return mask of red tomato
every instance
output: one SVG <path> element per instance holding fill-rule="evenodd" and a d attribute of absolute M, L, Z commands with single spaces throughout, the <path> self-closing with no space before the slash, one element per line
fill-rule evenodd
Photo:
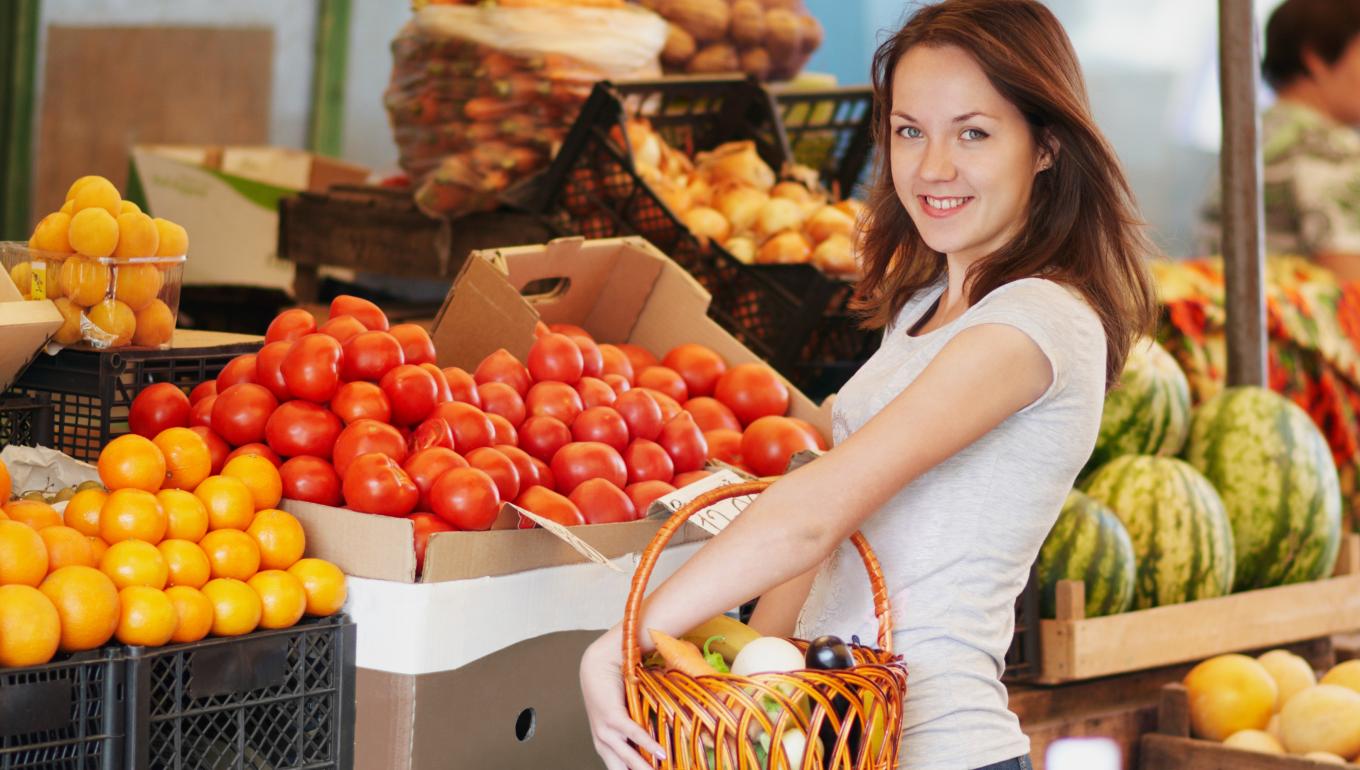
<path fill-rule="evenodd" d="M 521 489 L 531 486 L 541 484 L 535 460 L 526 452 L 516 446 L 497 443 L 493 448 L 511 460 L 514 465 L 519 476 Z"/>
<path fill-rule="evenodd" d="M 192 405 L 189 418 L 189 423 L 190 427 L 198 425 L 198 426 L 211 427 L 211 414 L 218 396 L 214 394 L 203 398 L 199 401 Z"/>
<path fill-rule="evenodd" d="M 327 459 L 331 458 L 337 440 L 343 429 L 341 421 L 336 415 L 322 406 L 305 401 L 295 400 L 281 404 L 268 419 L 265 432 L 270 448 L 282 456 L 291 457 L 306 455 Z"/>
<path fill-rule="evenodd" d="M 229 462 L 239 456 L 252 455 L 263 457 L 268 460 L 278 468 L 282 462 L 279 456 L 269 447 L 261 443 L 251 443 L 238 447 L 226 456 L 225 461 Z"/>
<path fill-rule="evenodd" d="M 536 340 L 530 349 L 526 358 L 527 368 L 534 381 L 539 383 L 551 381 L 574 385 L 583 374 L 584 363 L 580 348 L 566 335 L 550 333 Z"/>
<path fill-rule="evenodd" d="M 216 395 L 217 391 L 217 384 L 215 379 L 202 382 L 195 386 L 191 391 L 189 395 L 189 400 L 191 405 L 195 405 L 202 399 L 208 396 Z"/>
<path fill-rule="evenodd" d="M 594 341 L 589 336 L 575 335 L 569 335 L 571 340 L 576 344 L 581 353 L 583 363 L 582 376 L 599 377 L 602 372 L 603 366 L 602 354 Z"/>
<path fill-rule="evenodd" d="M 243 383 L 258 383 L 257 370 L 257 353 L 241 354 L 234 358 L 225 365 L 217 377 L 217 393 L 222 392 L 232 385 Z"/>
<path fill-rule="evenodd" d="M 689 485 L 709 477 L 712 473 L 705 470 L 699 470 L 683 473 L 678 475 L 674 478 L 672 483 L 678 488 L 682 488 Z"/>
<path fill-rule="evenodd" d="M 566 424 L 556 418 L 543 416 L 535 416 L 527 419 L 520 428 L 519 433 L 520 437 L 519 446 L 532 456 L 544 461 L 548 462 L 560 448 L 571 442 L 571 433 Z"/>
<path fill-rule="evenodd" d="M 133 400 L 129 410 L 128 419 L 130 431 L 147 438 L 155 438 L 161 431 L 173 427 L 188 427 L 192 406 L 190 400 L 176 385 L 168 382 L 159 382 L 144 388 Z"/>
<path fill-rule="evenodd" d="M 700 397 L 691 399 L 683 404 L 683 409 L 691 414 L 699 428 L 705 432 L 721 429 L 727 429 L 740 432 L 742 427 L 736 417 L 728 407 L 711 397 Z"/>
<path fill-rule="evenodd" d="M 789 392 L 786 385 L 770 367 L 762 364 L 748 363 L 732 367 L 718 381 L 714 394 L 717 399 L 730 408 L 743 425 L 748 425 L 763 416 L 782 416 L 787 412 L 789 401 Z"/>
<path fill-rule="evenodd" d="M 432 417 L 423 421 L 413 430 L 408 440 L 409 451 L 413 453 L 430 447 L 443 447 L 453 451 L 455 442 L 451 428 L 441 417 Z"/>
<path fill-rule="evenodd" d="M 207 425 L 192 425 L 188 428 L 201 437 L 208 446 L 211 460 L 211 474 L 218 474 L 224 465 L 232 448 Z"/>
<path fill-rule="evenodd" d="M 564 526 L 573 526 L 585 524 L 585 520 L 581 512 L 569 498 L 543 486 L 532 486 L 515 499 L 514 504 L 523 509 Z M 530 529 L 538 526 L 526 517 L 520 517 L 518 529 Z"/>
<path fill-rule="evenodd" d="M 413 425 L 429 417 L 437 404 L 438 386 L 432 375 L 418 365 L 404 364 L 389 371 L 381 380 L 380 386 L 387 396 L 392 408 L 392 422 L 401 425 Z"/>
<path fill-rule="evenodd" d="M 426 330 L 417 324 L 409 323 L 393 325 L 389 331 L 400 343 L 405 356 L 405 363 L 418 365 L 428 363 L 433 365 L 436 361 L 436 352 L 434 344 Z"/>
<path fill-rule="evenodd" d="M 431 505 L 435 513 L 458 530 L 477 531 L 489 529 L 497 518 L 501 503 L 494 480 L 486 473 L 475 468 L 453 468 L 437 478 L 430 492 Z"/>
<path fill-rule="evenodd" d="M 468 462 L 450 448 L 436 446 L 422 449 L 409 456 L 403 464 L 403 468 L 419 490 L 418 508 L 428 510 L 431 506 L 430 491 L 438 478 L 451 469 L 468 467 Z"/>
<path fill-rule="evenodd" d="M 573 442 L 559 449 L 553 456 L 550 466 L 560 491 L 569 493 L 585 480 L 592 478 L 603 478 L 621 488 L 627 484 L 627 468 L 620 453 L 609 445 L 598 442 Z"/>
<path fill-rule="evenodd" d="M 669 483 L 657 480 L 650 480 L 631 484 L 625 488 L 625 492 L 633 503 L 639 517 L 645 516 L 649 507 L 656 499 L 674 492 L 676 488 Z"/>
<path fill-rule="evenodd" d="M 660 362 L 654 354 L 639 345 L 628 343 L 622 343 L 615 346 L 628 358 L 635 374 L 648 367 L 658 365 Z"/>
<path fill-rule="evenodd" d="M 628 485 L 650 480 L 670 481 L 675 474 L 673 460 L 661 445 L 645 439 L 637 439 L 628 445 L 622 454 L 628 472 L 627 479 Z"/>
<path fill-rule="evenodd" d="M 655 400 L 661 410 L 663 424 L 669 421 L 683 411 L 680 403 L 666 393 L 649 388 L 639 386 L 637 389 L 647 393 Z"/>
<path fill-rule="evenodd" d="M 531 457 L 532 462 L 535 467 L 539 485 L 555 491 L 556 489 L 556 480 L 548 464 L 544 461 L 536 457 Z"/>
<path fill-rule="evenodd" d="M 825 451 L 829 448 L 825 439 L 815 427 L 806 421 L 798 418 L 789 417 L 789 419 L 805 431 L 813 440 L 819 450 Z"/>
<path fill-rule="evenodd" d="M 278 401 L 268 389 L 255 383 L 240 383 L 226 388 L 216 398 L 212 409 L 211 422 L 213 430 L 230 444 L 236 446 L 262 441 L 265 437 L 265 426 L 270 416 L 278 405 Z"/>
<path fill-rule="evenodd" d="M 467 454 L 466 461 L 470 466 L 481 470 L 491 477 L 496 484 L 500 500 L 512 500 L 517 496 L 521 486 L 521 481 L 517 466 L 508 456 L 492 447 L 481 447 Z"/>
<path fill-rule="evenodd" d="M 332 337 L 342 344 L 356 336 L 368 330 L 364 324 L 352 316 L 340 316 L 327 321 L 318 328 L 317 333 Z"/>
<path fill-rule="evenodd" d="M 494 442 L 494 427 L 484 412 L 474 406 L 455 401 L 435 405 L 432 416 L 442 418 L 449 426 L 453 433 L 456 451 L 463 454 L 480 447 L 491 446 Z"/>
<path fill-rule="evenodd" d="M 593 336 L 582 327 L 578 325 L 567 323 L 553 323 L 547 325 L 547 331 L 568 336 L 580 336 L 593 341 Z"/>
<path fill-rule="evenodd" d="M 498 414 L 487 414 L 488 419 L 490 420 L 493 426 L 495 444 L 501 444 L 518 445 L 518 432 L 515 426 L 510 423 L 507 419 Z"/>
<path fill-rule="evenodd" d="M 636 509 L 628 495 L 620 488 L 603 479 L 597 478 L 585 481 L 579 485 L 570 493 L 569 498 L 578 508 L 587 524 L 618 523 L 632 521 L 637 518 Z"/>
<path fill-rule="evenodd" d="M 646 367 L 638 373 L 636 380 L 636 386 L 656 390 L 668 396 L 679 403 L 689 399 L 686 383 L 678 372 L 663 366 Z"/>
<path fill-rule="evenodd" d="M 580 396 L 572 385 L 556 381 L 536 382 L 530 389 L 525 399 L 525 405 L 529 415 L 554 417 L 570 425 L 585 408 Z"/>
<path fill-rule="evenodd" d="M 522 424 L 526 416 L 526 408 L 524 400 L 513 387 L 502 382 L 489 382 L 477 386 L 477 391 L 484 411 L 490 414 L 496 414 L 502 416 L 513 426 L 517 427 Z"/>
<path fill-rule="evenodd" d="M 341 377 L 346 382 L 363 380 L 378 383 L 387 372 L 409 361 L 405 360 L 401 343 L 395 336 L 383 331 L 365 331 L 350 338 L 343 343 L 343 361 L 341 369 Z"/>
<path fill-rule="evenodd" d="M 691 343 L 678 346 L 667 353 L 663 360 L 663 365 L 677 371 L 686 384 L 690 397 L 708 396 L 712 394 L 718 380 L 727 369 L 726 363 L 721 356 L 706 346 Z"/>
<path fill-rule="evenodd" d="M 629 357 L 618 346 L 607 344 L 598 345 L 602 358 L 601 378 L 611 374 L 622 376 L 630 385 L 635 377 L 635 370 Z"/>
<path fill-rule="evenodd" d="M 594 441 L 604 443 L 621 452 L 628 446 L 629 436 L 627 424 L 616 410 L 603 406 L 587 409 L 581 412 L 571 424 L 573 439 L 578 442 Z"/>
<path fill-rule="evenodd" d="M 708 447 L 707 459 L 719 460 L 737 466 L 742 466 L 741 449 L 742 435 L 739 431 L 725 428 L 720 428 L 715 430 L 704 431 L 704 437 Z"/>
<path fill-rule="evenodd" d="M 688 413 L 682 412 L 663 426 L 661 433 L 657 440 L 674 462 L 676 474 L 702 469 L 706 459 L 708 449 L 703 434 Z"/>
<path fill-rule="evenodd" d="M 283 377 L 293 397 L 324 404 L 334 396 L 340 385 L 340 371 L 343 354 L 341 343 L 334 338 L 324 334 L 311 334 L 295 342 L 282 363 Z"/>
<path fill-rule="evenodd" d="M 341 504 L 341 481 L 333 466 L 328 462 L 319 458 L 308 456 L 298 456 L 285 461 L 279 469 L 282 480 L 284 497 L 288 499 L 310 502 L 322 505 L 337 506 Z"/>
<path fill-rule="evenodd" d="M 292 347 L 293 341 L 279 341 L 265 345 L 258 354 L 256 362 L 258 383 L 265 386 L 281 401 L 287 401 L 291 396 L 282 373 L 282 365 Z"/>
<path fill-rule="evenodd" d="M 453 527 L 432 513 L 424 512 L 412 513 L 409 517 L 413 524 L 414 544 L 418 575 L 423 572 L 423 566 L 429 541 L 432 535 L 439 532 L 454 531 Z"/>
<path fill-rule="evenodd" d="M 340 476 L 344 478 L 351 462 L 360 455 L 377 452 L 388 455 L 398 462 L 403 461 L 407 454 L 407 443 L 404 437 L 392 426 L 369 419 L 360 419 L 344 428 L 335 442 L 332 455 L 333 465 Z"/>
<path fill-rule="evenodd" d="M 609 385 L 616 395 L 621 395 L 631 389 L 632 385 L 630 379 L 618 374 L 605 374 L 602 379 Z"/>
<path fill-rule="evenodd" d="M 610 385 L 601 379 L 586 376 L 582 378 L 576 385 L 576 389 L 582 400 L 584 407 L 588 409 L 601 406 L 612 406 L 617 399 L 618 395 Z"/>
<path fill-rule="evenodd" d="M 653 440 L 659 435 L 663 424 L 662 411 L 655 398 L 644 390 L 631 390 L 620 395 L 613 406 L 625 420 L 631 437 Z"/>
<path fill-rule="evenodd" d="M 447 367 L 442 370 L 448 383 L 453 401 L 454 400 L 469 404 L 480 408 L 481 404 L 476 382 L 473 377 L 464 370 L 458 367 Z"/>
<path fill-rule="evenodd" d="M 283 311 L 269 324 L 265 336 L 266 345 L 281 341 L 291 342 L 316 331 L 317 327 L 315 319 L 309 311 L 301 308 L 292 308 Z"/>
<path fill-rule="evenodd" d="M 390 422 L 391 416 L 391 407 L 387 396 L 378 385 L 370 382 L 360 381 L 347 383 L 340 387 L 331 402 L 331 410 L 346 423 L 350 424 L 360 419 L 369 418 L 385 423 Z"/>
<path fill-rule="evenodd" d="M 353 316 L 363 324 L 367 329 L 385 331 L 389 329 L 389 323 L 387 317 L 379 307 L 371 301 L 351 295 L 339 295 L 332 300 L 330 307 L 330 318 L 334 319 L 342 316 Z"/>
<path fill-rule="evenodd" d="M 522 397 L 527 394 L 531 381 L 529 370 L 513 355 L 502 347 L 488 356 L 478 365 L 473 376 L 478 385 L 488 382 L 503 382 L 514 388 Z"/>
<path fill-rule="evenodd" d="M 790 459 L 795 452 L 816 449 L 816 443 L 810 435 L 790 419 L 779 416 L 767 416 L 758 419 L 749 425 L 743 433 L 741 443 L 741 452 L 743 464 L 758 476 L 773 476 L 783 474 L 786 470 Z"/>
<path fill-rule="evenodd" d="M 391 516 L 403 516 L 413 511 L 419 499 L 419 490 L 411 479 L 394 459 L 384 454 L 373 452 L 356 457 L 343 475 L 342 490 L 347 506 L 356 511 Z"/>
<path fill-rule="evenodd" d="M 437 399 L 439 403 L 453 400 L 452 392 L 447 379 L 443 371 L 437 365 L 430 363 L 423 363 L 418 365 L 426 371 L 430 373 L 435 380 L 438 388 L 438 394 Z"/>

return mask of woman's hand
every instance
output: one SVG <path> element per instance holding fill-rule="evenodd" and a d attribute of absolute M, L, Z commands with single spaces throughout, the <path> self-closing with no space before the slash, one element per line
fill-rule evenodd
<path fill-rule="evenodd" d="M 583 655 L 580 667 L 581 688 L 595 747 L 608 770 L 651 770 L 653 766 L 639 751 L 655 756 L 658 760 L 665 761 L 665 755 L 659 744 L 641 727 L 630 718 L 626 708 L 622 672 L 622 632 L 620 626 L 615 626 L 592 644 Z"/>

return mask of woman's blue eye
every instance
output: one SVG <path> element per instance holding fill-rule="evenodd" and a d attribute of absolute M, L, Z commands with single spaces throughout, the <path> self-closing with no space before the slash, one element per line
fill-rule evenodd
<path fill-rule="evenodd" d="M 968 141 L 975 141 L 987 138 L 988 134 L 978 129 L 972 128 L 965 130 L 962 135 L 963 138 Z"/>
<path fill-rule="evenodd" d="M 906 138 L 918 138 L 922 135 L 919 128 L 912 126 L 904 126 L 898 129 L 898 134 Z"/>

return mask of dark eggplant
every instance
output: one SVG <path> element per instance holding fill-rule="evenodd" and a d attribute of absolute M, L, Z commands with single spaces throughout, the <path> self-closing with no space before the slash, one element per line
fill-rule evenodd
<path fill-rule="evenodd" d="M 810 644 L 805 657 L 805 662 L 808 669 L 817 670 L 829 670 L 849 668 L 855 666 L 855 660 L 848 646 L 838 637 L 828 635 L 817 638 Z M 823 719 L 818 731 L 818 738 L 822 745 L 824 767 L 830 768 L 832 759 L 831 754 L 837 740 L 837 732 L 829 719 Z M 859 754 L 862 728 L 857 720 L 851 727 L 848 737 L 848 746 L 852 763 Z M 831 706 L 838 720 L 844 720 L 850 708 L 849 702 L 843 696 L 837 695 L 832 698 Z"/>

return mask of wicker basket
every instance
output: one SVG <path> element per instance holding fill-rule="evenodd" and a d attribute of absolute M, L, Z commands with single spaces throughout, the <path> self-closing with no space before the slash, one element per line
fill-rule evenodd
<path fill-rule="evenodd" d="M 671 537 L 695 513 L 724 499 L 759 493 L 769 485 L 763 481 L 728 486 L 702 495 L 673 514 L 648 546 L 633 577 L 624 618 L 623 667 L 630 718 L 647 729 L 666 751 L 667 761 L 653 766 L 698 770 L 893 770 L 897 764 L 908 675 L 900 657 L 892 653 L 892 624 L 885 579 L 877 559 L 859 532 L 851 538 L 867 568 L 879 628 L 878 649 L 851 644 L 857 666 L 836 670 L 803 670 L 741 677 L 727 674 L 694 678 L 679 672 L 642 667 L 638 637 L 641 603 L 654 566 Z M 761 738 L 768 738 L 768 756 L 763 762 L 757 751 L 764 748 Z M 799 732 L 806 739 L 799 762 Z M 793 643 L 805 651 L 809 643 L 794 639 Z"/>

